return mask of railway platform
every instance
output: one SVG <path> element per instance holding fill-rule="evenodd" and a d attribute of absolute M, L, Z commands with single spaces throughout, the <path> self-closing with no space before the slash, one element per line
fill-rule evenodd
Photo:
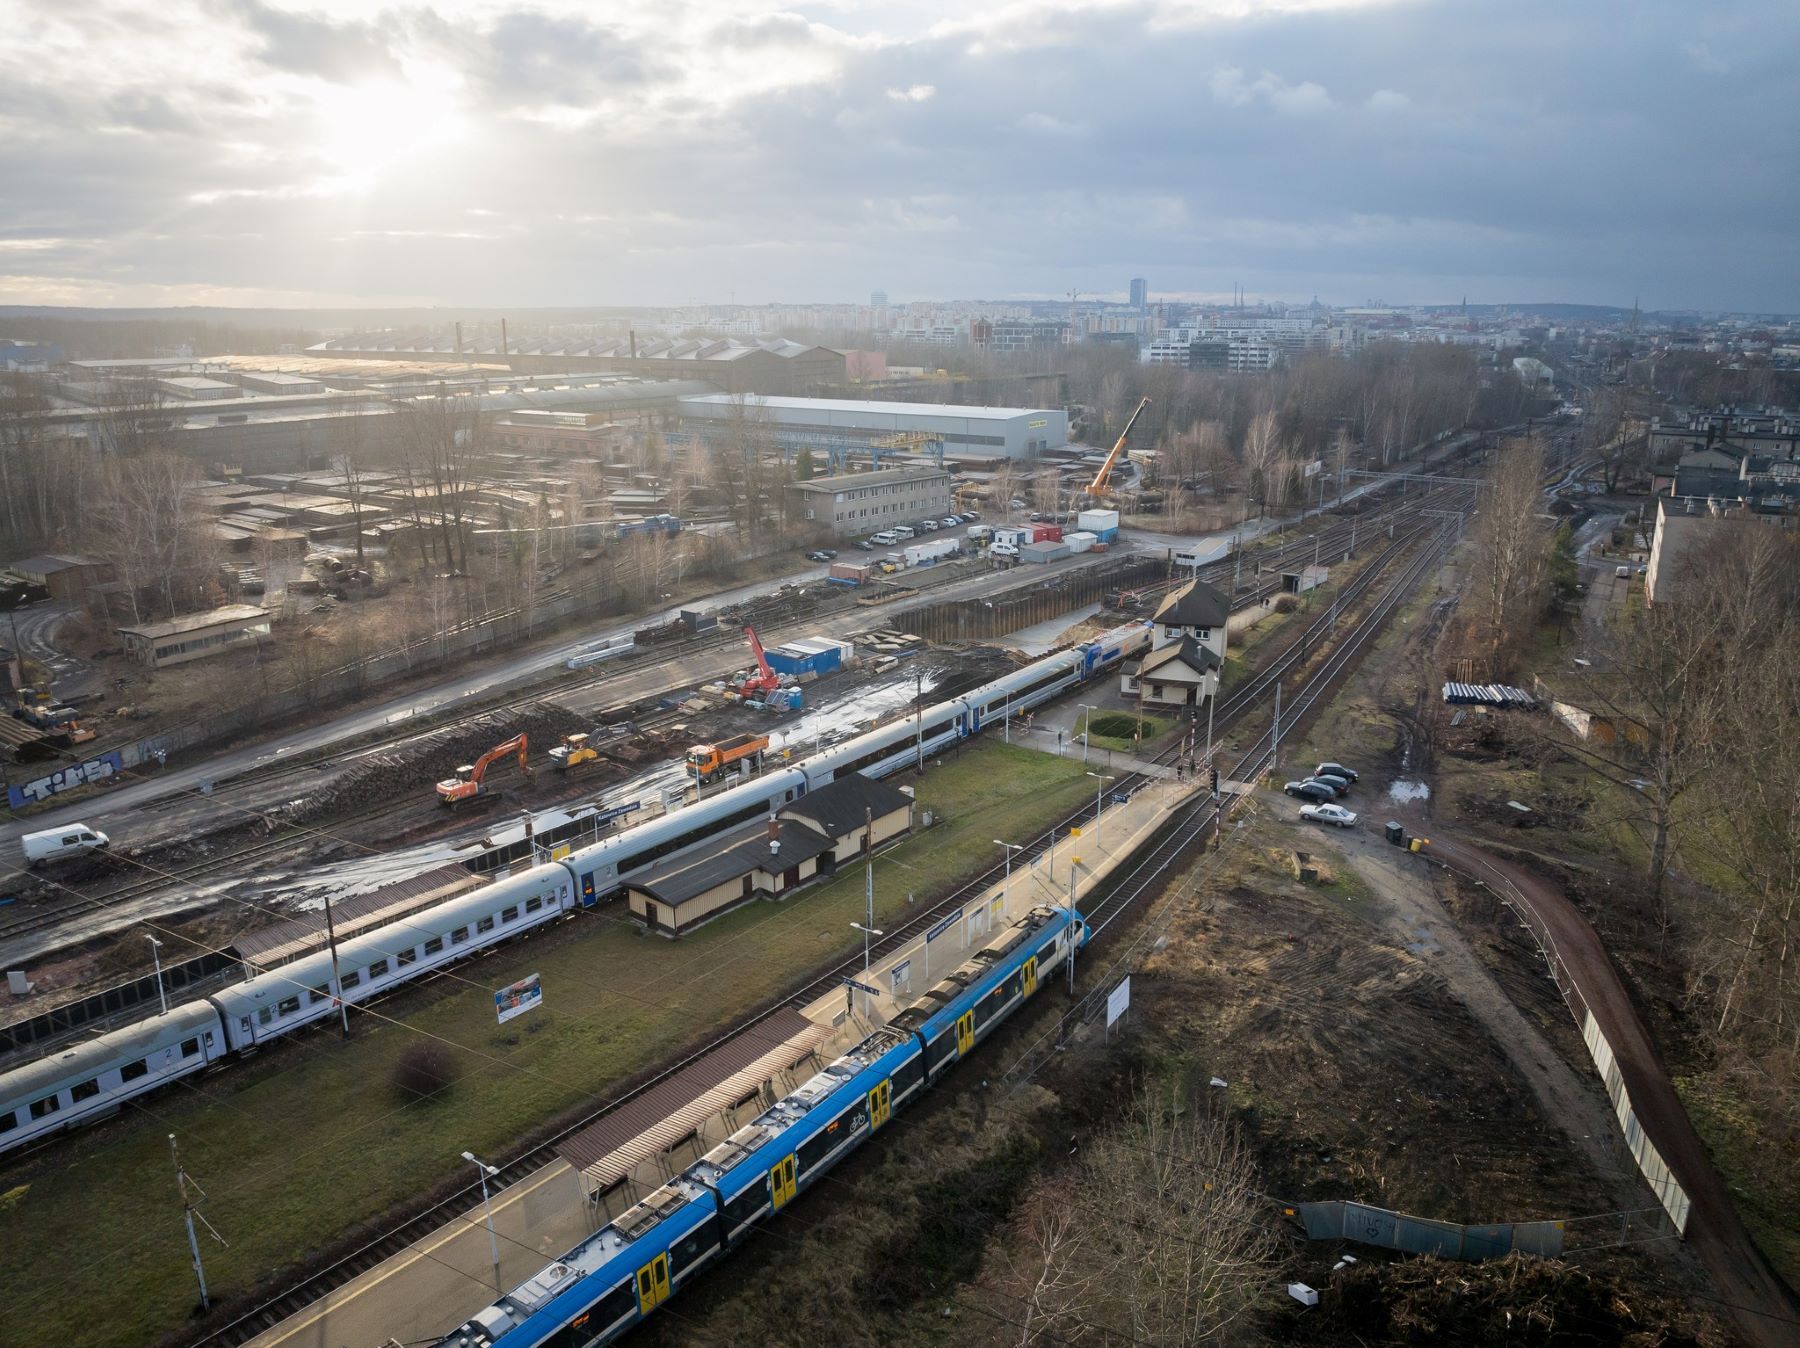
<path fill-rule="evenodd" d="M 254 1338 L 251 1348 L 333 1348 L 431 1340 L 495 1299 L 495 1283 L 509 1290 L 586 1236 L 605 1215 L 589 1201 L 595 1171 L 656 1165 L 630 1138 L 596 1135 L 592 1156 L 559 1157 L 491 1195 L 493 1241 L 480 1198 L 432 1231 Z M 816 1029 L 799 1030 L 800 1016 L 781 1025 L 792 1052 L 782 1058 L 779 1045 L 753 1062 L 731 1062 L 738 1075 L 761 1068 L 778 1079 L 789 1066 L 816 1051 L 828 1059 L 844 1040 L 885 1023 L 941 976 L 1008 922 L 1037 905 L 1083 904 L 1160 831 L 1201 788 L 1191 781 L 1177 782 L 1165 766 L 1116 762 L 1112 771 L 1154 773 L 1123 802 L 1111 801 L 1098 820 L 1061 831 L 1050 849 L 1015 864 L 1008 875 L 939 917 L 912 941 L 870 962 L 865 972 L 798 1010 Z M 701 1082 L 626 1105 L 643 1138 L 688 1138 L 702 1123 L 695 1110 L 714 1111 Z M 713 1051 L 730 1058 L 733 1040 Z M 685 1068 L 671 1085 L 693 1075 Z"/>

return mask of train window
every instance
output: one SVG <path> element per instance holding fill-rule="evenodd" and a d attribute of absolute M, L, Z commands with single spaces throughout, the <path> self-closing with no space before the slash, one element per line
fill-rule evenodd
<path fill-rule="evenodd" d="M 389 960 L 384 959 L 373 962 L 369 968 L 368 973 L 371 980 L 384 976 L 389 972 L 390 966 Z"/>
<path fill-rule="evenodd" d="M 9 1110 L 0 1114 L 0 1134 L 9 1131 L 19 1126 L 15 1111 Z"/>
<path fill-rule="evenodd" d="M 309 988 L 308 997 L 308 1005 L 315 1005 L 324 1001 L 328 996 L 328 988 L 324 986 Z"/>
<path fill-rule="evenodd" d="M 121 1082 L 127 1082 L 141 1078 L 148 1074 L 148 1063 L 144 1060 L 137 1060 L 123 1065 L 120 1070 Z"/>
<path fill-rule="evenodd" d="M 181 1056 L 185 1058 L 196 1056 L 200 1051 L 200 1040 L 196 1037 L 182 1041 L 180 1047 Z"/>
<path fill-rule="evenodd" d="M 61 1104 L 58 1096 L 53 1095 L 34 1102 L 30 1105 L 30 1114 L 33 1119 L 42 1119 L 60 1110 Z"/>
<path fill-rule="evenodd" d="M 361 974 L 356 970 L 342 975 L 340 982 L 341 988 L 346 991 L 359 985 L 361 981 Z"/>
<path fill-rule="evenodd" d="M 275 1012 L 279 1015 L 285 1016 L 297 1013 L 300 1008 L 300 1000 L 298 996 L 283 999 L 278 1005 Z"/>
<path fill-rule="evenodd" d="M 429 956 L 441 953 L 444 947 L 444 942 L 443 938 L 432 938 L 425 943 L 424 948 L 424 953 Z"/>
<path fill-rule="evenodd" d="M 273 1018 L 274 1012 L 272 1008 L 264 1007 L 259 1010 L 258 1017 L 259 1023 L 266 1026 L 270 1024 Z"/>
<path fill-rule="evenodd" d="M 466 942 L 469 938 L 470 933 L 467 925 L 456 929 L 452 932 L 450 937 L 452 945 Z"/>
<path fill-rule="evenodd" d="M 408 948 L 397 952 L 396 959 L 396 967 L 406 967 L 417 961 L 418 955 L 417 950 Z"/>
<path fill-rule="evenodd" d="M 476 924 L 477 932 L 482 933 L 492 932 L 495 926 L 495 919 L 491 916 L 479 918 Z"/>
<path fill-rule="evenodd" d="M 500 914 L 500 921 L 504 923 L 509 923 L 517 920 L 519 916 L 519 907 L 515 905 L 504 908 Z"/>
<path fill-rule="evenodd" d="M 100 1086 L 97 1078 L 79 1083 L 72 1087 L 70 1092 L 72 1102 L 77 1102 L 97 1096 L 100 1092 Z"/>
<path fill-rule="evenodd" d="M 538 896 L 533 896 L 528 898 L 524 906 L 526 913 L 531 913 L 539 911 L 543 906 L 544 902 L 543 898 Z"/>

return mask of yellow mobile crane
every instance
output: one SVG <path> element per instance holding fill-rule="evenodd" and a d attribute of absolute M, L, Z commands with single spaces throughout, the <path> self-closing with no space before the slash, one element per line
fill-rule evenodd
<path fill-rule="evenodd" d="M 1088 497 L 1097 500 L 1105 494 L 1114 468 L 1125 447 L 1128 437 L 1140 414 L 1150 403 L 1151 399 L 1146 396 L 1141 399 L 1114 446 L 1086 490 Z"/>

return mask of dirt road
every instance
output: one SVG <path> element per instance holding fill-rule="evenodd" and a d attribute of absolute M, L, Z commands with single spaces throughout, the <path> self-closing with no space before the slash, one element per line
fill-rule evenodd
<path fill-rule="evenodd" d="M 1507 881 L 1549 931 L 1580 995 L 1610 1042 L 1637 1117 L 1693 1204 L 1685 1238 L 1706 1267 L 1720 1299 L 1748 1342 L 1770 1348 L 1788 1348 L 1800 1340 L 1800 1300 L 1769 1264 L 1745 1228 L 1704 1145 L 1691 1124 L 1653 1042 L 1599 936 L 1564 894 L 1533 873 L 1449 834 L 1440 824 L 1431 826 L 1431 850 L 1437 859 L 1485 882 Z"/>

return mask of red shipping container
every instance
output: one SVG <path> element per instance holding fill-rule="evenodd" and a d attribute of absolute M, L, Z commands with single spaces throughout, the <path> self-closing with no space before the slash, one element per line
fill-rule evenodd
<path fill-rule="evenodd" d="M 1062 530 L 1060 526 L 1048 524 L 1034 524 L 1030 526 L 1032 542 L 1060 542 L 1062 538 Z"/>

